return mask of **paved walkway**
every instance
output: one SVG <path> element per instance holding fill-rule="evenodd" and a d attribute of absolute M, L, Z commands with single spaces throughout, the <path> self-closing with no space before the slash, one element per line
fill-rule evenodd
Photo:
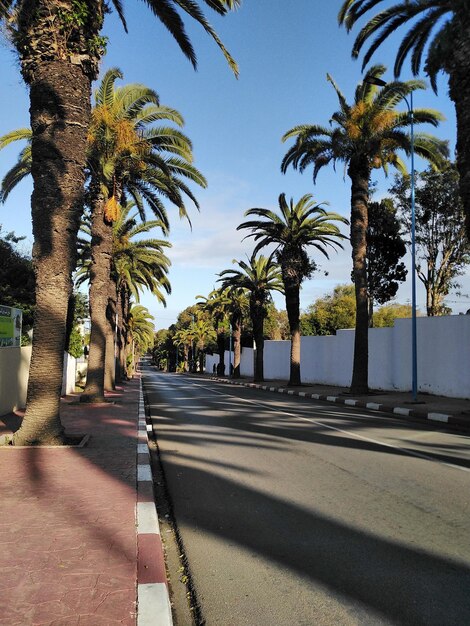
<path fill-rule="evenodd" d="M 96 626 L 169 624 L 171 619 L 155 621 L 146 609 L 155 601 L 154 586 L 164 575 L 163 554 L 159 543 L 157 519 L 153 502 L 151 476 L 145 449 L 147 438 L 142 405 L 139 419 L 140 379 L 136 378 L 109 395 L 106 403 L 87 405 L 79 404 L 77 396 L 69 396 L 62 401 L 61 416 L 67 433 L 86 433 L 91 436 L 84 447 L 0 447 L 0 482 L 2 489 L 0 504 L 0 624 L 4 626 Z M 0 419 L 0 430 L 16 429 L 19 418 L 11 414 Z M 137 588 L 145 597 L 139 599 L 139 617 L 136 610 Z M 142 535 L 136 534 L 136 508 L 138 521 Z"/>

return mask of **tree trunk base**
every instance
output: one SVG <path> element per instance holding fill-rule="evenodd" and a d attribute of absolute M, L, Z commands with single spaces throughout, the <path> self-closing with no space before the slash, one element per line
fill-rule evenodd
<path fill-rule="evenodd" d="M 96 395 L 83 392 L 80 397 L 80 402 L 83 403 L 100 403 L 105 402 L 105 397 L 101 395 Z"/>
<path fill-rule="evenodd" d="M 13 436 L 13 446 L 62 446 L 66 445 L 65 433 L 63 431 L 61 434 L 46 436 L 48 435 L 33 437 L 28 437 L 27 435 L 23 435 L 19 429 Z"/>
<path fill-rule="evenodd" d="M 349 393 L 353 395 L 366 395 L 370 392 L 368 386 L 351 386 L 349 390 Z"/>

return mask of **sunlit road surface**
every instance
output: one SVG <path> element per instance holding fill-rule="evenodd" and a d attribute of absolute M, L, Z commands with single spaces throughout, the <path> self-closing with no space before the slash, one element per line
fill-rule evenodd
<path fill-rule="evenodd" d="M 381 414 L 218 383 L 195 377 L 158 373 L 152 368 L 144 369 L 144 386 L 176 516 L 205 621 L 208 626 L 361 625 L 389 624 L 470 626 L 470 438 L 404 422 Z"/>

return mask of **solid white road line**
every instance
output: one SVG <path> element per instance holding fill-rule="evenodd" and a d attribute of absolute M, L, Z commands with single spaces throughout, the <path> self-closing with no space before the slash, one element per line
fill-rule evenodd
<path fill-rule="evenodd" d="M 312 423 L 327 429 L 341 433 L 357 439 L 385 447 L 398 450 L 409 456 L 418 458 L 440 464 L 448 467 L 466 472 L 470 472 L 470 468 L 460 466 L 445 462 L 427 455 L 395 445 L 361 435 L 360 434 L 336 427 L 316 419 L 309 418 L 293 413 L 274 408 L 268 404 L 261 402 L 239 397 L 232 394 L 229 394 L 225 391 L 219 391 L 197 383 L 193 383 L 197 386 L 208 390 L 220 395 L 224 395 L 233 398 L 237 398 L 238 400 L 266 408 L 277 413 Z"/>

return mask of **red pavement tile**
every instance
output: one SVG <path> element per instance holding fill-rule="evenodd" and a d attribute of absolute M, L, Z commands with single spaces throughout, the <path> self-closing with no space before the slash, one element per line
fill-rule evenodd
<path fill-rule="evenodd" d="M 62 403 L 62 420 L 67 432 L 91 433 L 87 447 L 52 449 L 38 448 L 0 449 L 0 472 L 2 487 L 0 530 L 0 626 L 136 626 L 136 538 L 135 515 L 136 487 L 136 452 L 139 381 L 135 379 L 113 394 L 114 403 L 95 405 L 74 404 L 78 398 L 65 398 Z"/>

